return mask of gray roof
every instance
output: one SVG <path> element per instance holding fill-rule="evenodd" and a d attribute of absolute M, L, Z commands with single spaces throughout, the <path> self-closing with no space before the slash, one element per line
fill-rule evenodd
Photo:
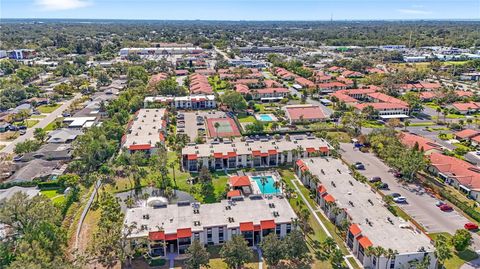
<path fill-rule="evenodd" d="M 53 143 L 43 145 L 39 150 L 34 152 L 26 153 L 21 160 L 21 161 L 25 162 L 36 159 L 53 160 L 67 160 L 71 159 L 72 153 L 72 148 L 71 144 Z"/>
<path fill-rule="evenodd" d="M 52 175 L 56 169 L 60 166 L 60 161 L 48 161 L 40 159 L 36 159 L 22 165 L 8 181 L 11 182 L 20 182 L 31 181 L 36 178 L 46 177 Z"/>
<path fill-rule="evenodd" d="M 75 140 L 77 136 L 83 134 L 83 131 L 80 130 L 63 128 L 51 132 L 48 134 L 49 138 L 47 141 L 49 143 L 66 143 L 67 141 L 71 141 Z"/>
<path fill-rule="evenodd" d="M 30 198 L 31 198 L 39 194 L 40 190 L 38 188 L 34 187 L 27 187 L 29 188 L 23 187 L 16 186 L 6 189 L 0 190 L 0 200 L 4 199 L 8 199 L 12 197 L 15 193 L 19 192 L 23 192 L 24 193 Z"/>

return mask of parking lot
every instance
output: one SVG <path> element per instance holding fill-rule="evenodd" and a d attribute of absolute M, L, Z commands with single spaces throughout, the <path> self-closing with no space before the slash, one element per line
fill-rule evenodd
<path fill-rule="evenodd" d="M 393 174 L 388 171 L 391 169 L 375 156 L 370 153 L 363 153 L 356 149 L 354 149 L 352 144 L 346 143 L 341 144 L 342 155 L 345 160 L 351 164 L 357 162 L 361 162 L 365 165 L 365 170 L 360 170 L 361 173 L 368 178 L 375 176 L 381 177 L 382 181 L 389 185 L 389 190 L 383 190 L 384 194 L 398 193 L 407 199 L 407 202 L 403 204 L 398 204 L 402 209 L 430 233 L 443 232 L 447 232 L 453 234 L 458 229 L 462 229 L 465 223 L 469 222 L 469 220 L 456 211 L 446 212 L 441 211 L 435 204 L 437 200 L 423 189 L 420 185 L 414 184 L 400 184 Z M 477 234 L 473 234 L 475 242 L 475 249 L 480 249 L 480 238 Z"/>
<path fill-rule="evenodd" d="M 191 142 L 195 141 L 196 137 L 198 136 L 199 130 L 206 131 L 206 120 L 203 121 L 203 123 L 197 121 L 197 117 L 200 117 L 204 119 L 209 118 L 219 118 L 227 116 L 224 112 L 220 111 L 200 111 L 192 112 L 194 111 L 184 112 L 180 112 L 179 110 L 178 114 L 183 114 L 185 119 L 180 119 L 177 115 L 177 133 L 182 133 L 187 134 L 190 138 Z"/>

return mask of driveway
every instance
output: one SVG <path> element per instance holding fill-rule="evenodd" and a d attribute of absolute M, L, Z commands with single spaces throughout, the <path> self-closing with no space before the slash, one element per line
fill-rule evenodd
<path fill-rule="evenodd" d="M 56 110 L 49 114 L 44 118 L 39 121 L 33 128 L 29 128 L 27 129 L 25 134 L 12 141 L 12 142 L 0 151 L 0 152 L 5 153 L 9 153 L 7 154 L 13 153 L 14 148 L 17 143 L 23 142 L 29 139 L 33 138 L 34 129 L 37 128 L 44 128 L 62 114 L 71 104 L 74 100 L 79 99 L 82 95 L 81 93 L 77 93 L 73 98 L 65 102 L 58 108 Z"/>
<path fill-rule="evenodd" d="M 436 199 L 431 195 L 425 192 L 422 186 L 415 184 L 400 184 L 394 176 L 387 171 L 391 169 L 373 154 L 369 153 L 363 153 L 353 148 L 352 144 L 346 143 L 341 143 L 342 157 L 350 164 L 360 161 L 365 165 L 365 169 L 361 173 L 368 178 L 375 176 L 381 177 L 383 182 L 389 185 L 390 190 L 383 191 L 384 194 L 398 193 L 407 198 L 407 203 L 399 205 L 403 210 L 425 228 L 429 233 L 446 232 L 454 234 L 457 229 L 462 229 L 464 224 L 470 221 L 456 211 L 448 212 L 443 212 L 435 205 Z M 475 249 L 480 249 L 480 237 L 476 234 L 472 234 L 475 242 Z"/>

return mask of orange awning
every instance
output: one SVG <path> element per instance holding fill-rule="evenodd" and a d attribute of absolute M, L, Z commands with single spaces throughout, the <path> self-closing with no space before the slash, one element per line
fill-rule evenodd
<path fill-rule="evenodd" d="M 236 152 L 228 152 L 227 155 L 224 156 L 224 158 L 233 158 L 237 156 Z"/>
<path fill-rule="evenodd" d="M 195 154 L 188 154 L 187 158 L 189 159 L 187 160 L 196 160 L 197 159 L 197 155 Z"/>
<path fill-rule="evenodd" d="M 328 147 L 321 147 L 319 148 L 320 152 L 324 153 L 328 153 L 329 151 Z"/>
<path fill-rule="evenodd" d="M 319 185 L 317 188 L 318 193 L 321 193 L 319 194 L 324 193 L 327 191 L 325 187 L 323 185 Z"/>
<path fill-rule="evenodd" d="M 252 155 L 255 157 L 260 157 L 261 155 L 261 151 L 257 150 L 253 150 L 255 151 L 252 151 Z"/>
<path fill-rule="evenodd" d="M 306 166 L 302 166 L 300 169 L 302 170 L 300 171 L 304 171 L 308 170 L 308 167 Z"/>
<path fill-rule="evenodd" d="M 260 225 L 262 230 L 269 229 L 275 229 L 276 227 L 275 221 L 273 220 L 266 220 L 264 221 L 260 221 Z"/>
<path fill-rule="evenodd" d="M 185 228 L 181 229 L 177 229 L 177 234 L 178 238 L 188 238 L 192 236 L 192 233 L 191 228 Z"/>
<path fill-rule="evenodd" d="M 149 240 L 155 241 L 160 240 L 165 240 L 165 235 L 163 231 L 159 231 L 155 232 L 149 232 Z"/>
<path fill-rule="evenodd" d="M 244 223 L 240 223 L 240 230 L 241 232 L 248 231 L 254 231 L 254 227 L 253 222 L 242 222 Z"/>
<path fill-rule="evenodd" d="M 175 233 L 173 234 L 167 234 L 165 237 L 165 239 L 166 241 L 175 240 L 177 239 L 177 234 Z"/>
<path fill-rule="evenodd" d="M 351 226 L 350 224 L 349 230 L 352 234 L 355 237 L 361 233 L 361 231 L 357 224 L 352 224 Z"/>
<path fill-rule="evenodd" d="M 223 158 L 223 154 L 221 153 L 214 153 L 214 158 Z"/>
<path fill-rule="evenodd" d="M 129 146 L 129 150 L 149 150 L 153 147 L 149 144 L 137 144 L 135 145 L 131 145 Z"/>
<path fill-rule="evenodd" d="M 372 243 L 368 238 L 368 237 L 365 236 L 361 236 L 357 239 L 359 243 L 364 249 L 365 249 L 374 245 Z"/>
<path fill-rule="evenodd" d="M 279 153 L 275 150 L 268 150 L 268 154 L 271 155 L 275 155 Z"/>
<path fill-rule="evenodd" d="M 261 231 L 261 226 L 259 225 L 254 225 L 254 231 Z"/>
<path fill-rule="evenodd" d="M 300 159 L 296 161 L 297 166 L 299 166 L 300 167 L 305 165 L 303 161 Z"/>
<path fill-rule="evenodd" d="M 325 201 L 328 202 L 335 202 L 335 200 L 333 196 L 329 194 L 327 194 L 324 198 Z"/>
<path fill-rule="evenodd" d="M 306 150 L 308 153 L 312 153 L 316 152 L 315 148 L 314 148 L 308 147 L 310 148 L 306 148 Z"/>

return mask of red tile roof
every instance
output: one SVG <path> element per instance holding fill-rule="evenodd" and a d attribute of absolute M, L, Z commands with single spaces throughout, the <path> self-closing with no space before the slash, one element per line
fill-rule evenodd
<path fill-rule="evenodd" d="M 368 106 L 372 106 L 375 109 L 379 110 L 396 109 L 405 109 L 409 108 L 405 105 L 390 103 L 385 103 L 381 102 L 383 103 L 364 103 L 355 105 L 356 108 L 360 110 Z"/>
<path fill-rule="evenodd" d="M 131 150 L 149 150 L 153 147 L 149 144 L 136 144 L 134 145 L 130 145 L 128 149 Z"/>
<path fill-rule="evenodd" d="M 241 232 L 248 231 L 253 231 L 254 229 L 254 227 L 253 222 L 243 222 L 238 226 L 240 226 L 240 230 Z"/>
<path fill-rule="evenodd" d="M 325 89 L 342 88 L 346 88 L 347 86 L 347 85 L 341 82 L 336 81 L 332 81 L 334 82 L 321 83 L 316 86 L 321 89 Z"/>
<path fill-rule="evenodd" d="M 466 129 L 455 133 L 455 136 L 460 138 L 463 139 L 467 139 L 472 138 L 476 136 L 480 135 L 480 132 L 472 129 Z"/>
<path fill-rule="evenodd" d="M 441 146 L 437 144 L 433 141 L 424 137 L 416 135 L 406 132 L 402 132 L 399 136 L 401 142 L 406 146 L 412 148 L 417 144 L 418 144 L 419 149 L 423 150 L 424 151 L 428 151 L 434 149 L 441 150 Z"/>
<path fill-rule="evenodd" d="M 467 91 L 458 90 L 454 91 L 457 96 L 462 97 L 470 97 L 474 95 L 473 92 Z"/>
<path fill-rule="evenodd" d="M 401 100 L 391 96 L 385 94 L 380 92 L 374 92 L 376 93 L 371 93 L 367 94 L 369 97 L 374 99 L 378 101 L 379 102 L 391 103 L 405 105 L 403 106 L 407 106 L 409 105 L 405 102 Z"/>
<path fill-rule="evenodd" d="M 233 187 L 238 187 L 249 186 L 251 185 L 250 180 L 248 176 L 233 176 L 229 178 L 230 185 Z"/>
<path fill-rule="evenodd" d="M 301 85 L 305 87 L 313 87 L 316 85 L 313 82 L 305 78 L 301 77 L 297 77 L 295 78 L 295 82 L 296 82 Z"/>
<path fill-rule="evenodd" d="M 478 103 L 474 102 L 463 103 L 457 102 L 458 103 L 453 103 L 452 106 L 459 111 L 464 111 L 480 109 L 480 107 Z"/>
<path fill-rule="evenodd" d="M 440 172 L 456 180 L 462 185 L 473 190 L 480 191 L 480 169 L 477 167 L 469 163 L 454 157 L 448 156 L 438 153 L 433 153 L 429 156 L 431 165 L 436 168 Z"/>
<path fill-rule="evenodd" d="M 338 92 L 336 92 L 329 95 L 339 98 L 337 99 L 346 103 L 354 103 L 359 102 L 356 99 L 345 94 Z"/>
<path fill-rule="evenodd" d="M 287 106 L 285 107 L 287 111 L 288 115 L 288 117 L 292 120 L 299 120 L 302 116 L 304 120 L 309 120 L 324 119 L 325 115 L 323 111 L 319 106 L 313 105 L 294 105 L 292 106 Z"/>
<path fill-rule="evenodd" d="M 228 198 L 241 196 L 241 194 L 240 190 L 232 190 L 228 192 L 227 191 L 227 196 Z"/>
<path fill-rule="evenodd" d="M 260 94 L 280 93 L 289 93 L 289 90 L 286 88 L 262 88 L 264 89 L 260 89 L 254 90 Z"/>
<path fill-rule="evenodd" d="M 273 80 L 268 79 L 264 80 L 264 81 L 266 88 L 273 88 L 280 87 L 281 85 L 281 84 Z"/>
<path fill-rule="evenodd" d="M 236 84 L 235 87 L 235 91 L 241 93 L 246 94 L 250 92 L 249 87 L 247 85 L 241 84 Z"/>

